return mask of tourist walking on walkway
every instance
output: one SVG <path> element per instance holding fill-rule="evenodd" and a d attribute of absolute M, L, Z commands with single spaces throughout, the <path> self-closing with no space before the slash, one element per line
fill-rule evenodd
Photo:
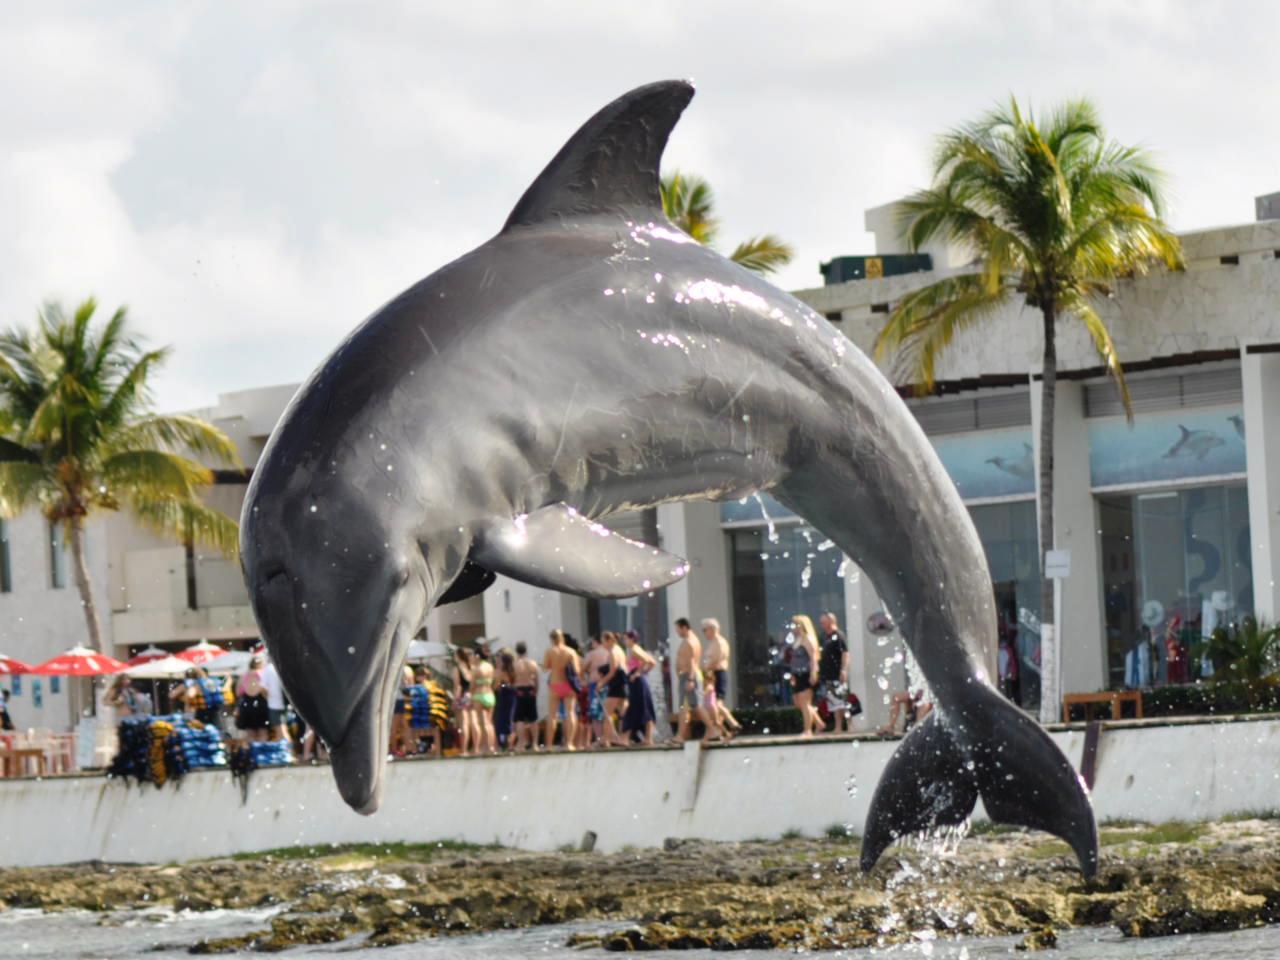
<path fill-rule="evenodd" d="M 620 745 L 625 742 L 619 735 L 623 713 L 627 703 L 628 685 L 625 654 L 619 642 L 619 635 L 611 631 L 605 631 L 602 637 L 603 644 L 608 658 L 601 674 L 601 682 L 604 688 L 605 697 L 604 702 L 603 739 L 607 745 Z"/>
<path fill-rule="evenodd" d="M 522 752 L 527 749 L 536 749 L 538 712 L 537 701 L 540 676 L 537 664 L 527 657 L 527 645 L 521 641 L 516 644 L 515 651 L 516 657 L 513 670 L 515 688 L 514 737 L 514 748 L 516 752 Z"/>
<path fill-rule="evenodd" d="M 834 613 L 826 612 L 821 615 L 819 623 L 822 633 L 819 672 L 819 690 L 834 720 L 834 733 L 845 733 L 851 726 L 851 707 L 848 688 L 849 651 L 845 640 L 838 627 L 838 621 Z"/>
<path fill-rule="evenodd" d="M 556 629 L 550 633 L 551 645 L 546 652 L 542 665 L 549 675 L 549 697 L 545 741 L 548 748 L 554 745 L 556 725 L 563 708 L 563 745 L 566 750 L 573 751 L 577 726 L 576 716 L 578 679 L 581 675 L 581 669 L 577 654 L 566 643 L 566 636 L 562 630 Z"/>
<path fill-rule="evenodd" d="M 464 648 L 456 648 L 454 656 L 453 687 L 455 700 L 454 702 L 459 731 L 459 752 L 463 755 L 468 755 L 474 750 L 478 737 L 475 714 L 471 711 L 471 697 L 473 664 L 470 652 Z"/>
<path fill-rule="evenodd" d="M 251 741 L 267 741 L 270 722 L 266 688 L 263 683 L 263 670 L 265 659 L 262 654 L 255 654 L 251 657 L 249 668 L 239 681 L 236 690 L 236 711 L 235 726 Z"/>
<path fill-rule="evenodd" d="M 628 630 L 625 635 L 626 655 L 625 669 L 628 688 L 627 706 L 622 725 L 628 746 L 638 737 L 644 745 L 653 745 L 656 712 L 647 674 L 657 665 L 657 660 L 640 646 L 638 634 L 633 630 Z"/>
<path fill-rule="evenodd" d="M 510 750 L 512 746 L 516 704 L 514 664 L 516 659 L 508 648 L 498 652 L 495 674 L 496 690 L 496 702 L 493 717 L 494 736 L 500 749 Z"/>
<path fill-rule="evenodd" d="M 583 690 L 579 695 L 582 706 L 580 713 L 581 724 L 578 736 L 579 749 L 589 747 L 594 743 L 603 743 L 604 689 L 600 682 L 603 673 L 607 671 L 609 654 L 602 641 L 602 637 L 592 636 L 588 642 L 588 650 L 582 659 L 583 677 Z"/>
<path fill-rule="evenodd" d="M 480 642 L 476 648 L 472 676 L 472 695 L 471 710 L 474 717 L 474 731 L 476 739 L 472 749 L 475 754 L 496 754 L 497 748 L 493 722 L 493 711 L 496 705 L 496 697 L 494 689 L 495 671 L 489 655 L 488 646 Z"/>
<path fill-rule="evenodd" d="M 811 737 L 822 728 L 821 719 L 812 702 L 818 679 L 819 655 L 817 636 L 811 619 L 805 614 L 793 616 L 791 624 L 792 653 L 791 666 L 791 680 L 795 705 L 801 713 L 803 737 Z"/>
<path fill-rule="evenodd" d="M 727 739 L 740 730 L 740 725 L 727 704 L 730 661 L 730 645 L 728 639 L 722 634 L 719 622 L 714 618 L 704 618 L 701 623 L 704 639 L 704 656 L 705 674 L 714 694 L 714 709 L 717 723 Z"/>
<path fill-rule="evenodd" d="M 269 717 L 271 739 L 290 742 L 286 721 L 286 706 L 283 685 L 273 662 L 269 659 L 265 662 L 262 672 L 262 681 L 266 694 Z"/>
<path fill-rule="evenodd" d="M 702 655 L 701 644 L 687 619 L 682 617 L 675 621 L 675 628 L 681 642 L 676 655 L 677 685 L 675 700 L 679 713 L 678 732 L 674 742 L 683 743 L 690 737 L 693 719 L 699 720 L 704 726 L 704 742 L 718 733 L 714 717 L 707 712 L 703 705 L 704 691 L 700 664 Z"/>

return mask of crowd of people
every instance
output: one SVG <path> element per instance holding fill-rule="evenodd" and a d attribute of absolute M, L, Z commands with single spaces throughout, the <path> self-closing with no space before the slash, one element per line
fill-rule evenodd
<path fill-rule="evenodd" d="M 675 620 L 674 685 L 668 700 L 662 656 L 645 649 L 636 630 L 601 632 L 583 644 L 561 629 L 551 630 L 548 647 L 539 662 L 530 658 L 525 642 L 493 650 L 486 641 L 453 649 L 445 669 L 405 665 L 389 734 L 392 756 L 490 755 L 560 748 L 571 750 L 624 748 L 658 743 L 680 745 L 699 732 L 702 743 L 732 740 L 743 728 L 728 703 L 732 648 L 716 618 L 703 618 L 697 631 L 686 617 Z M 257 652 L 238 679 L 211 677 L 203 667 L 191 667 L 182 681 L 162 692 L 168 711 L 184 713 L 198 724 L 218 727 L 243 743 L 285 742 L 300 761 L 322 758 L 325 747 L 289 707 L 278 672 L 263 652 Z M 813 737 L 831 726 L 836 734 L 849 731 L 862 708 L 849 686 L 849 650 L 834 613 L 821 614 L 817 630 L 808 615 L 798 614 L 788 624 L 786 680 L 791 703 L 800 713 L 802 737 Z M 115 680 L 105 700 L 124 717 L 152 713 L 152 697 L 123 675 Z M 900 717 L 906 728 L 929 708 L 909 692 L 892 697 L 890 722 L 878 732 L 895 734 Z M 658 733 L 653 683 L 663 684 L 658 695 L 672 712 L 672 728 Z"/>

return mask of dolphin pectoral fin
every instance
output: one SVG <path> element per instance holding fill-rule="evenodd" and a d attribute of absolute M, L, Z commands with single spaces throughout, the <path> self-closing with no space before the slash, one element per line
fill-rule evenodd
<path fill-rule="evenodd" d="M 966 725 L 965 737 L 969 744 L 968 757 L 974 764 L 974 773 L 986 811 L 994 822 L 1023 826 L 1051 833 L 1066 842 L 1076 855 L 1085 878 L 1095 876 L 1098 864 L 1098 837 L 1096 823 L 1088 793 L 1076 771 L 1043 728 L 1038 723 L 988 686 L 976 687 L 980 703 L 971 704 L 974 723 Z"/>
<path fill-rule="evenodd" d="M 475 562 L 487 569 L 536 586 L 596 598 L 628 597 L 664 587 L 680 579 L 687 571 L 688 563 L 658 549 L 623 537 L 560 503 L 512 520 L 496 521 L 483 530 L 471 552 Z"/>
<path fill-rule="evenodd" d="M 495 573 L 480 565 L 468 560 L 460 573 L 436 602 L 436 606 L 459 602 L 484 592 L 495 581 Z"/>
<path fill-rule="evenodd" d="M 873 796 L 862 840 L 860 864 L 864 872 L 872 869 L 885 849 L 901 838 L 937 827 L 959 824 L 970 814 L 976 802 L 978 791 L 973 772 L 968 769 L 964 752 L 935 710 L 907 736 L 891 758 L 882 775 Z"/>

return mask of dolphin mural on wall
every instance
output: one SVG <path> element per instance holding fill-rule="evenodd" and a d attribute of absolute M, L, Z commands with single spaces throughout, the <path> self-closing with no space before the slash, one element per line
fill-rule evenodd
<path fill-rule="evenodd" d="M 1017 458 L 997 456 L 986 459 L 986 463 L 1007 474 L 1022 479 L 1031 479 L 1034 474 L 1034 453 L 1031 445 L 1025 442 L 1021 445 L 1025 448 L 1022 456 Z"/>
<path fill-rule="evenodd" d="M 662 82 L 638 88 L 604 107 L 570 139 L 525 193 L 497 236 L 397 296 L 360 325 L 300 389 L 271 437 L 251 480 L 241 525 L 244 573 L 262 634 L 295 706 L 330 747 L 337 786 L 348 805 L 367 814 L 380 805 L 392 703 L 405 650 L 431 607 L 483 591 L 498 573 L 552 589 L 597 597 L 631 596 L 666 585 L 685 573 L 685 561 L 611 533 L 598 522 L 611 514 L 685 498 L 731 499 L 766 490 L 830 538 L 868 574 L 919 664 L 938 708 L 898 747 L 875 792 L 864 834 L 862 864 L 867 870 L 897 837 L 964 820 L 980 795 L 992 819 L 1048 830 L 1070 843 L 1087 875 L 1097 868 L 1097 830 L 1080 777 L 1042 729 L 995 690 L 996 613 L 984 551 L 959 495 L 914 417 L 876 366 L 818 313 L 678 231 L 662 214 L 658 167 L 669 134 L 694 93 L 687 82 Z"/>
<path fill-rule="evenodd" d="M 1185 425 L 1178 424 L 1179 438 L 1163 455 L 1163 459 L 1189 458 L 1202 461 L 1214 448 L 1225 445 L 1225 440 L 1218 434 L 1208 429 L 1188 429 Z"/>

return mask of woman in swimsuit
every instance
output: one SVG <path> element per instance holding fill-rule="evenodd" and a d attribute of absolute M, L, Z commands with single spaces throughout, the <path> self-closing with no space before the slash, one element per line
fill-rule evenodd
<path fill-rule="evenodd" d="M 563 747 L 570 752 L 575 749 L 577 690 L 570 678 L 580 677 L 580 665 L 576 653 L 566 645 L 564 632 L 556 628 L 550 635 L 551 645 L 546 652 L 542 665 L 549 675 L 548 714 L 546 720 L 546 745 L 549 750 L 554 742 L 557 724 L 563 706 Z"/>
<path fill-rule="evenodd" d="M 495 670 L 490 660 L 487 646 L 478 643 L 476 650 L 472 676 L 471 712 L 474 718 L 472 727 L 477 739 L 472 748 L 475 754 L 496 754 L 496 741 L 492 714 L 496 703 L 494 688 Z"/>
<path fill-rule="evenodd" d="M 656 717 L 656 711 L 646 674 L 656 665 L 656 659 L 640 646 L 638 635 L 633 629 L 624 634 L 627 651 L 625 666 L 628 685 L 628 705 L 623 721 L 623 728 L 627 735 L 626 740 L 628 747 L 638 734 L 644 746 L 652 746 Z"/>
<path fill-rule="evenodd" d="M 823 728 L 822 720 L 813 705 L 813 696 L 817 681 L 819 660 L 818 643 L 815 629 L 811 620 L 807 615 L 797 615 L 792 618 L 791 631 L 794 638 L 791 663 L 791 681 L 794 703 L 801 712 L 803 735 L 806 739 Z"/>
<path fill-rule="evenodd" d="M 625 657 L 618 642 L 618 634 L 606 630 L 602 638 L 608 657 L 606 663 L 600 670 L 600 685 L 605 690 L 603 725 L 603 740 L 607 746 L 624 745 L 625 741 L 617 732 L 622 714 L 626 705 L 628 692 Z"/>
<path fill-rule="evenodd" d="M 453 686 L 459 731 L 459 752 L 465 756 L 471 753 L 478 738 L 478 732 L 475 727 L 475 715 L 471 709 L 471 693 L 473 666 L 470 651 L 459 647 L 455 652 L 455 665 L 453 673 Z"/>

